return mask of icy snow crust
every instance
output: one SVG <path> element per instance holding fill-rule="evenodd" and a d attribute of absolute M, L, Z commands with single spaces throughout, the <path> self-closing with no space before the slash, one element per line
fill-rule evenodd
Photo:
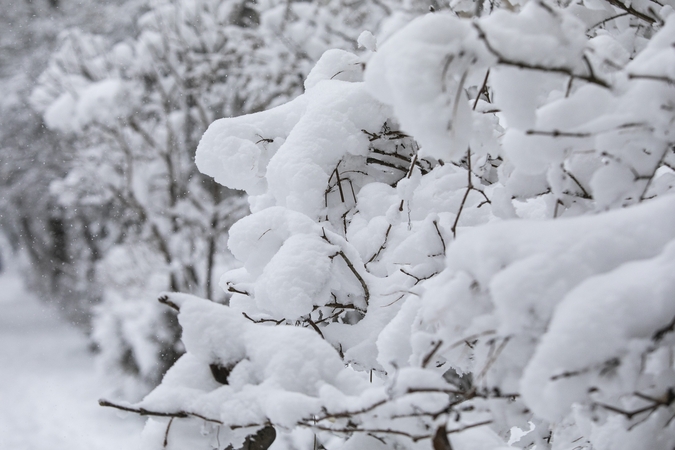
<path fill-rule="evenodd" d="M 177 441 L 196 449 L 240 444 L 245 436 L 271 423 L 280 435 L 273 448 L 290 448 L 314 430 L 325 448 L 426 448 L 437 430 L 448 429 L 453 449 L 506 449 L 511 427 L 536 427 L 513 446 L 552 448 L 670 449 L 675 443 L 672 400 L 658 400 L 675 382 L 672 358 L 675 282 L 675 200 L 673 195 L 672 138 L 675 20 L 670 17 L 649 42 L 603 33 L 589 39 L 586 29 L 614 11 L 560 9 L 530 1 L 518 12 L 499 11 L 471 22 L 444 13 L 420 17 L 376 47 L 366 34 L 361 40 L 370 48 L 363 82 L 360 57 L 336 50 L 325 53 L 307 79 L 305 95 L 265 112 L 214 122 L 201 140 L 196 158 L 199 169 L 229 187 L 247 190 L 252 213 L 231 228 L 229 247 L 242 266 L 223 275 L 220 286 L 233 294 L 229 306 L 168 293 L 177 308 L 187 351 L 156 390 L 137 406 L 150 410 L 182 412 L 191 417 L 170 430 Z M 168 419 L 155 418 L 145 428 L 149 448 L 161 448 Z M 212 364 L 230 369 L 227 385 L 216 382 L 209 371 Z M 624 413 L 644 408 L 644 415 Z"/>

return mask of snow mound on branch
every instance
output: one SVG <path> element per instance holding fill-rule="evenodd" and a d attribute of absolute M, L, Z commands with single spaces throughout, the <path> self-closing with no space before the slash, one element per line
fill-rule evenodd
<path fill-rule="evenodd" d="M 377 51 L 377 40 L 373 34 L 369 31 L 366 30 L 361 33 L 357 39 L 359 47 L 367 48 L 366 49 L 373 52 Z"/>
<path fill-rule="evenodd" d="M 516 343 L 505 345 L 503 355 L 492 368 L 489 380 L 505 389 L 520 391 L 529 407 L 539 416 L 551 420 L 558 420 L 568 412 L 573 403 L 586 401 L 589 389 L 600 379 L 617 370 L 622 373 L 621 382 L 601 384 L 609 391 L 613 389 L 636 390 L 624 385 L 634 378 L 630 358 L 636 359 L 653 338 L 655 331 L 667 327 L 675 315 L 675 308 L 671 300 L 675 290 L 672 274 L 675 266 L 675 196 L 670 195 L 636 206 L 599 215 L 549 221 L 510 221 L 489 225 L 464 232 L 448 249 L 446 270 L 427 284 L 419 314 L 423 322 L 443 330 L 444 342 L 462 342 L 468 336 L 494 335 Z M 488 357 L 478 351 L 470 358 L 458 350 L 451 350 L 446 356 L 456 355 L 453 365 L 463 371 L 477 371 Z M 617 368 L 611 365 L 624 356 L 630 359 Z"/>
<path fill-rule="evenodd" d="M 330 290 L 331 258 L 336 252 L 336 247 L 329 244 L 316 235 L 304 235 L 294 236 L 286 240 L 283 245 L 266 266 L 262 274 L 257 281 L 255 291 L 256 302 L 260 308 L 267 308 L 274 316 L 289 317 L 299 317 L 312 311 L 315 305 L 322 305 L 328 302 L 330 298 Z"/>
<path fill-rule="evenodd" d="M 552 421 L 563 416 L 574 402 L 584 401 L 590 388 L 602 383 L 604 390 L 612 390 L 612 382 L 603 383 L 603 379 L 614 377 L 613 371 L 623 371 L 630 368 L 620 367 L 619 358 L 632 354 L 638 356 L 658 334 L 653 330 L 666 330 L 675 317 L 675 276 L 675 241 L 671 241 L 660 255 L 652 258 L 626 263 L 611 271 L 588 279 L 569 292 L 561 302 L 524 375 L 521 383 L 526 401 L 540 416 Z M 630 389 L 630 380 L 628 386 L 618 386 L 623 389 Z"/>
<path fill-rule="evenodd" d="M 503 10 L 499 10 L 481 20 L 480 26 L 486 33 L 483 41 L 506 60 L 526 63 L 541 67 L 549 67 L 562 68 L 583 73 L 585 68 L 582 57 L 587 41 L 585 24 L 569 11 L 552 8 L 544 2 L 530 2 L 526 3 L 519 13 Z"/>
<path fill-rule="evenodd" d="M 322 80 L 339 80 L 353 82 L 362 81 L 363 69 L 363 64 L 358 56 L 352 53 L 338 49 L 332 49 L 325 52 L 321 58 L 310 72 L 305 81 L 304 86 L 306 90 L 310 90 Z"/>
<path fill-rule="evenodd" d="M 180 306 L 179 321 L 183 329 L 183 340 L 187 352 L 167 373 L 161 385 L 138 405 L 149 409 L 186 410 L 231 423 L 264 423 L 268 418 L 280 424 L 292 425 L 317 413 L 319 406 L 318 398 L 325 390 L 325 385 L 332 385 L 331 392 L 354 393 L 364 382 L 351 376 L 336 351 L 326 341 L 314 338 L 316 333 L 308 329 L 293 327 L 260 326 L 251 322 L 240 313 L 226 306 L 199 299 L 177 299 L 169 298 Z M 229 369 L 227 384 L 220 385 L 211 377 L 209 366 L 214 364 Z"/>
<path fill-rule="evenodd" d="M 466 152 L 472 131 L 472 114 L 464 89 L 466 85 L 479 85 L 492 58 L 476 37 L 476 30 L 468 23 L 448 14 L 432 14 L 417 19 L 385 42 L 369 61 L 365 76 L 366 84 L 371 94 L 384 103 L 392 105 L 394 112 L 400 121 L 403 130 L 415 136 L 421 147 L 420 156 L 432 156 L 439 159 L 455 159 Z"/>
<path fill-rule="evenodd" d="M 283 206 L 316 219 L 325 212 L 325 192 L 320 186 L 326 186 L 336 166 L 345 155 L 365 155 L 369 147 L 369 140 L 362 130 L 377 130 L 386 121 L 388 109 L 369 95 L 362 83 L 351 81 L 360 79 L 362 67 L 357 57 L 341 50 L 333 50 L 325 53 L 306 81 L 307 92 L 291 102 L 264 112 L 231 119 L 222 119 L 213 123 L 204 135 L 197 150 L 196 163 L 202 172 L 214 177 L 217 182 L 232 188 L 246 190 L 249 194 L 253 212 L 275 205 Z"/>
<path fill-rule="evenodd" d="M 195 161 L 201 172 L 212 177 L 219 183 L 234 189 L 242 189 L 253 194 L 264 192 L 267 186 L 264 178 L 269 160 L 283 142 L 292 128 L 304 112 L 307 100 L 301 96 L 291 102 L 268 111 L 235 118 L 221 119 L 212 123 L 202 137 L 197 150 Z"/>

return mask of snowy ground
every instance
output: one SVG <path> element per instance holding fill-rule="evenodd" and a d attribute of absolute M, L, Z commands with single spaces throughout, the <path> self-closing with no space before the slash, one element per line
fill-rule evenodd
<path fill-rule="evenodd" d="M 97 400 L 107 389 L 96 373 L 84 339 L 79 333 L 60 322 L 54 313 L 25 292 L 17 275 L 2 273 L 0 277 L 0 450 L 134 450 L 138 448 L 142 421 L 135 417 L 119 418 L 115 412 L 98 406 Z"/>

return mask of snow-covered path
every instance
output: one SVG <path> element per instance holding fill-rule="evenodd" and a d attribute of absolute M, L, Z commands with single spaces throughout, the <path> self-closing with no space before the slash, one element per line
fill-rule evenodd
<path fill-rule="evenodd" d="M 50 310 L 26 293 L 18 277 L 0 273 L 0 450 L 136 450 L 138 446 L 142 422 L 136 417 L 119 418 L 115 412 L 98 406 L 97 400 L 106 390 L 95 371 L 92 360 L 86 349 L 86 341 L 79 333 L 60 322 Z"/>

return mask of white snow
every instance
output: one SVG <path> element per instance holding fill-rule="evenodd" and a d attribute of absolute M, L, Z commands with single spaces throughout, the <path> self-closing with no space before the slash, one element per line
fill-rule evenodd
<path fill-rule="evenodd" d="M 133 450 L 138 448 L 143 420 L 133 416 L 123 419 L 114 411 L 100 407 L 96 401 L 106 394 L 106 388 L 95 372 L 91 353 L 83 336 L 58 318 L 57 313 L 25 291 L 17 273 L 13 271 L 0 274 L 0 450 L 120 450 Z"/>
<path fill-rule="evenodd" d="M 377 39 L 370 31 L 364 30 L 359 36 L 357 40 L 358 46 L 374 52 L 377 51 Z"/>

